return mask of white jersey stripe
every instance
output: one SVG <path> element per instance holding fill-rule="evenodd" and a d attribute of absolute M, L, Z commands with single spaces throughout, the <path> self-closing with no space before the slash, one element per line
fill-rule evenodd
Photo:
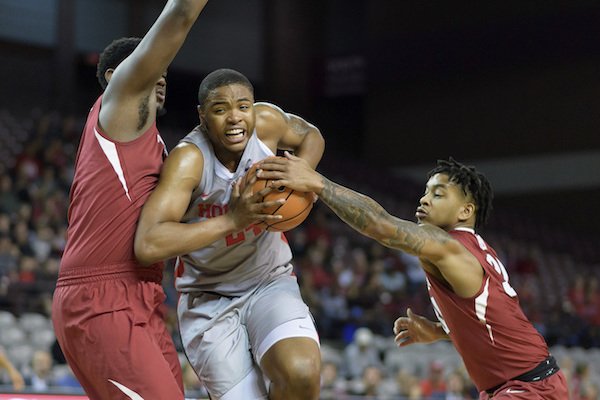
<path fill-rule="evenodd" d="M 111 379 L 107 380 L 112 383 L 120 390 L 131 399 L 134 400 L 144 400 L 139 394 L 123 385 Z"/>
<path fill-rule="evenodd" d="M 107 157 L 118 177 L 125 191 L 127 197 L 131 202 L 131 198 L 128 192 L 127 184 L 125 180 L 123 171 L 119 157 L 116 149 L 116 145 L 103 137 L 95 130 L 94 131 L 95 135 L 103 151 Z"/>
<path fill-rule="evenodd" d="M 489 289 L 490 277 L 488 277 L 485 283 L 484 288 L 482 292 L 475 300 L 475 308 L 476 314 L 479 320 L 484 323 L 488 331 L 489 336 L 493 344 L 494 339 L 491 327 L 486 320 L 486 315 L 488 303 L 489 293 Z"/>

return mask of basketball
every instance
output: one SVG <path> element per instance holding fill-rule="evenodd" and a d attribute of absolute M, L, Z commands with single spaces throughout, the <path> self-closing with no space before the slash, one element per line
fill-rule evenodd
<path fill-rule="evenodd" d="M 258 226 L 268 231 L 277 232 L 284 232 L 293 229 L 302 223 L 309 214 L 313 206 L 313 193 L 309 192 L 300 192 L 284 187 L 280 187 L 274 189 L 263 198 L 262 201 L 275 201 L 281 199 L 287 199 L 284 204 L 264 209 L 264 214 L 281 215 L 282 219 L 271 223 L 263 222 L 256 224 Z M 269 186 L 270 180 L 262 179 L 257 179 L 253 186 L 253 194 Z M 245 187 L 247 182 L 253 177 L 256 172 L 256 165 L 253 165 L 247 172 L 242 183 L 241 188 Z"/>

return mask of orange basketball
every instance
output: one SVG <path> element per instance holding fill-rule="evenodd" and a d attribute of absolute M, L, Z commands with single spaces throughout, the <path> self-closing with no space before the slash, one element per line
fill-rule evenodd
<path fill-rule="evenodd" d="M 284 187 L 280 187 L 273 190 L 264 197 L 262 201 L 275 201 L 279 199 L 287 199 L 284 204 L 265 209 L 264 214 L 281 215 L 283 219 L 269 223 L 263 222 L 256 225 L 269 231 L 280 232 L 284 232 L 293 229 L 302 223 L 306 218 L 310 212 L 313 206 L 313 192 L 300 192 Z M 269 186 L 270 180 L 262 179 L 257 179 L 253 186 L 253 194 Z M 256 173 L 256 165 L 253 165 L 248 171 L 245 176 L 242 185 L 243 188 L 246 182 Z"/>

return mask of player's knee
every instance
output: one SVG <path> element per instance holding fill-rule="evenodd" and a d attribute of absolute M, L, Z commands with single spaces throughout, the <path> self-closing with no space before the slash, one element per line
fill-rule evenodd
<path fill-rule="evenodd" d="M 298 393 L 305 393 L 309 394 L 318 392 L 320 381 L 320 358 L 310 355 L 297 355 L 294 357 L 290 357 L 283 368 L 280 378 L 285 381 L 281 382 L 275 382 L 292 389 L 293 392 Z"/>

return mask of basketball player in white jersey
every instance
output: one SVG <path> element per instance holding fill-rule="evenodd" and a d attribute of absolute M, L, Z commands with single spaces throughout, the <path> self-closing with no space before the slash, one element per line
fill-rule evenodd
<path fill-rule="evenodd" d="M 301 298 L 291 262 L 292 254 L 283 234 L 264 231 L 252 224 L 260 220 L 275 222 L 280 216 L 263 215 L 261 209 L 274 203 L 260 203 L 261 195 L 251 193 L 252 180 L 243 191 L 238 183 L 252 164 L 275 154 L 278 148 L 290 149 L 314 169 L 320 160 L 324 149 L 324 141 L 318 129 L 301 118 L 285 112 L 270 103 L 254 103 L 253 87 L 246 77 L 237 71 L 222 69 L 210 73 L 200 84 L 198 110 L 200 123 L 170 154 L 165 163 L 158 186 L 145 205 L 139 222 L 135 245 L 136 255 L 143 265 L 181 255 L 176 272 L 176 286 L 181 294 L 178 307 L 181 335 L 188 359 L 206 386 L 212 399 L 231 400 L 238 399 L 305 400 L 318 399 L 320 380 L 320 356 L 318 336 L 308 308 Z"/>

